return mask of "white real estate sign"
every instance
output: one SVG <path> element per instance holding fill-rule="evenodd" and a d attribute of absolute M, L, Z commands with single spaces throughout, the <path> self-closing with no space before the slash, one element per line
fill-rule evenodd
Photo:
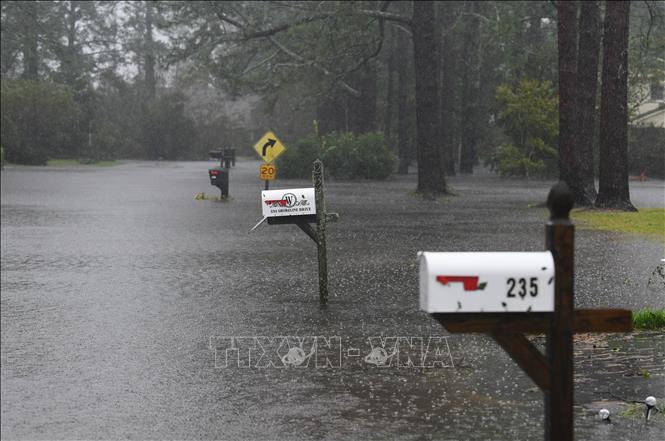
<path fill-rule="evenodd" d="M 270 190 L 262 191 L 261 195 L 262 203 L 262 216 L 267 217 L 296 216 L 316 214 L 315 197 L 314 188 L 297 188 L 294 189 Z"/>
<path fill-rule="evenodd" d="M 420 282 L 420 308 L 428 313 L 443 312 L 549 312 L 554 310 L 554 262 L 550 251 L 544 252 L 419 252 Z"/>

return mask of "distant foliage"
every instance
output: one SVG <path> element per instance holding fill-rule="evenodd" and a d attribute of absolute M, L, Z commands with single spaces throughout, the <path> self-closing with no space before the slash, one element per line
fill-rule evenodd
<path fill-rule="evenodd" d="M 71 89 L 66 86 L 44 81 L 15 79 L 17 80 L 2 79 L 1 92 L 1 134 L 2 144 L 6 151 L 6 159 L 10 162 L 25 164 L 44 165 L 49 157 L 68 148 L 77 125 L 79 110 L 73 98 Z"/>
<path fill-rule="evenodd" d="M 294 146 L 290 146 L 284 154 L 278 159 L 278 176 L 285 178 L 307 178 L 311 176 L 312 162 L 318 158 L 322 160 L 324 164 L 326 176 L 344 180 L 357 179 L 370 179 L 383 180 L 388 178 L 394 170 L 397 160 L 394 154 L 388 150 L 382 133 L 369 133 L 358 135 L 351 133 L 332 133 L 321 137 L 310 135 L 298 141 Z"/>
<path fill-rule="evenodd" d="M 185 97 L 178 93 L 166 93 L 157 97 L 153 103 L 144 103 L 132 88 L 119 88 L 115 91 L 103 89 L 91 95 L 98 108 L 94 115 L 84 111 L 84 106 L 76 102 L 72 89 L 65 85 L 42 80 L 2 79 L 2 111 L 1 142 L 6 151 L 6 161 L 22 164 L 45 165 L 50 158 L 73 159 L 92 162 L 120 157 L 180 160 L 205 157 L 207 150 L 203 151 L 199 144 L 199 127 L 185 112 Z M 112 99 L 115 93 L 124 97 Z"/>
<path fill-rule="evenodd" d="M 144 137 L 143 142 L 148 157 L 153 158 L 173 160 L 191 159 L 191 153 L 198 142 L 196 126 L 193 120 L 185 115 L 185 98 L 180 93 L 161 95 L 148 109 L 143 126 Z"/>
<path fill-rule="evenodd" d="M 278 178 L 306 178 L 311 176 L 312 166 L 313 161 L 321 155 L 320 150 L 320 141 L 318 137 L 314 135 L 310 135 L 299 140 L 294 144 L 289 144 L 287 150 L 276 160 Z M 325 172 L 327 176 L 329 172 L 326 166 Z"/>
<path fill-rule="evenodd" d="M 557 154 L 556 145 L 558 133 L 558 99 L 553 90 L 551 83 L 547 81 L 542 82 L 527 80 L 521 80 L 516 87 L 502 85 L 497 88 L 496 98 L 501 110 L 498 115 L 498 123 L 510 141 L 500 145 L 496 152 L 490 154 L 486 161 L 503 176 L 517 176 L 534 177 L 551 176 L 557 174 Z"/>
<path fill-rule="evenodd" d="M 645 127 L 631 127 L 629 131 L 629 146 L 628 150 L 629 170 L 631 174 L 638 175 L 643 173 L 648 177 L 665 179 L 665 128 L 661 127 L 647 126 Z"/>

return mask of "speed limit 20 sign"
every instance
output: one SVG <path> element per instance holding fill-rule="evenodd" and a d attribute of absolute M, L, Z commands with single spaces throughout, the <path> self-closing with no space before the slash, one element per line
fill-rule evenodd
<path fill-rule="evenodd" d="M 276 178 L 276 166 L 273 164 L 261 164 L 260 167 L 260 179 L 265 180 L 275 180 Z"/>
<path fill-rule="evenodd" d="M 420 305 L 422 310 L 429 312 L 545 312 L 554 311 L 554 262 L 551 252 L 540 252 L 419 252 L 420 278 Z"/>

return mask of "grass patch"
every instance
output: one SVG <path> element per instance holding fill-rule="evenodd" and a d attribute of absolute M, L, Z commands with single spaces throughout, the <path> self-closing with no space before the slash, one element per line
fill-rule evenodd
<path fill-rule="evenodd" d="M 629 212 L 602 210 L 576 209 L 572 211 L 572 217 L 574 221 L 578 221 L 591 227 L 597 229 L 629 233 L 645 234 L 651 236 L 655 236 L 665 243 L 665 209 L 661 208 L 648 208 L 646 209 L 641 209 L 637 212 Z"/>
<path fill-rule="evenodd" d="M 212 195 L 207 195 L 203 192 L 199 193 L 197 193 L 194 197 L 195 200 L 206 200 L 224 202 L 228 202 L 232 200 L 232 198 L 230 197 L 224 197 Z"/>
<path fill-rule="evenodd" d="M 110 160 L 90 161 L 74 159 L 49 159 L 47 162 L 47 166 L 57 167 L 80 166 L 108 167 L 113 166 L 118 164 L 115 160 Z"/>
<path fill-rule="evenodd" d="M 644 420 L 646 416 L 646 406 L 641 403 L 631 403 L 624 407 L 618 414 L 621 417 L 629 419 L 640 419 Z M 651 414 L 650 421 L 665 421 L 665 407 L 659 402 L 654 409 Z"/>
<path fill-rule="evenodd" d="M 647 329 L 652 330 L 665 328 L 665 309 L 654 309 L 646 308 L 633 313 L 632 319 L 633 321 L 633 327 L 636 329 Z"/>

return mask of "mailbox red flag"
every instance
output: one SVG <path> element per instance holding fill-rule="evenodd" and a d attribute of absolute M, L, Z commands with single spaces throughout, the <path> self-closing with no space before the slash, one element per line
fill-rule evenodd
<path fill-rule="evenodd" d="M 465 291 L 473 291 L 482 290 L 486 287 L 486 283 L 479 283 L 479 276 L 437 276 L 436 280 L 444 285 L 448 285 L 454 282 L 458 282 L 462 283 Z"/>

